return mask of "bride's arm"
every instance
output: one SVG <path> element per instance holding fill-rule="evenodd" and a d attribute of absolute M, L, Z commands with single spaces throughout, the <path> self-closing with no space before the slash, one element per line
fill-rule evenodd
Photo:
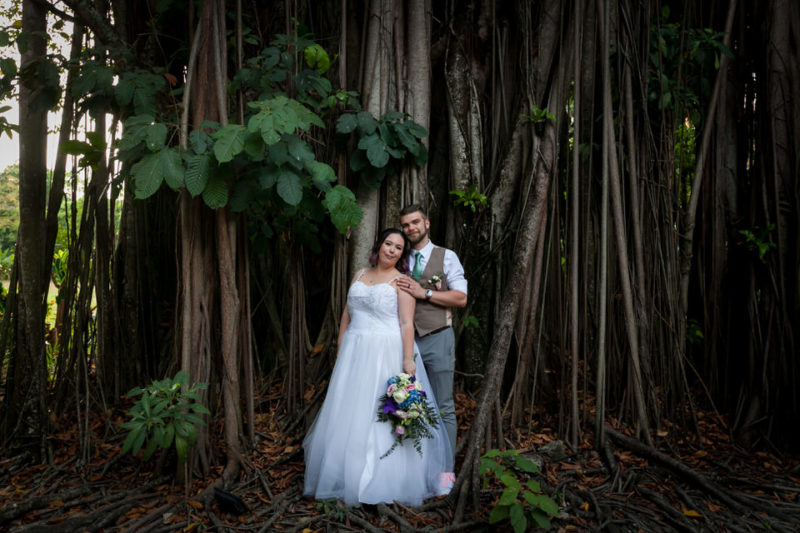
<path fill-rule="evenodd" d="M 350 317 L 348 308 L 346 302 L 344 308 L 340 322 L 339 333 L 337 341 L 337 348 L 341 344 L 343 336 L 350 322 Z M 356 272 L 351 281 L 350 285 L 352 285 L 359 277 L 363 272 L 363 269 L 360 271 Z"/>
<path fill-rule="evenodd" d="M 413 320 L 416 300 L 410 294 L 398 289 L 398 310 L 403 346 L 403 369 L 405 373 L 414 375 L 416 369 L 413 352 L 414 338 L 414 322 Z"/>
<path fill-rule="evenodd" d="M 342 339 L 346 330 L 349 325 L 350 321 L 350 317 L 348 308 L 346 304 L 345 305 L 340 322 L 339 333 L 337 341 L 337 346 L 341 345 Z"/>

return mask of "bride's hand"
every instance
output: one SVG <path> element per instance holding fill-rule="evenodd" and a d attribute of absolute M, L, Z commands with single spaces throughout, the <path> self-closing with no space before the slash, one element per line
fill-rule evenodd
<path fill-rule="evenodd" d="M 413 359 L 405 359 L 403 365 L 403 372 L 409 375 L 415 375 L 416 367 L 415 363 Z"/>

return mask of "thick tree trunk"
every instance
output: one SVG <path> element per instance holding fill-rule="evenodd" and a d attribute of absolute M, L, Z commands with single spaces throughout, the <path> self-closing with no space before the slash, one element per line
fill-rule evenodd
<path fill-rule="evenodd" d="M 430 131 L 431 87 L 430 33 L 431 35 L 430 0 L 410 0 L 408 4 L 407 49 L 406 95 L 404 101 L 405 112 L 409 114 L 412 120 Z M 402 204 L 427 202 L 429 193 L 427 166 L 419 168 L 412 166 L 409 170 L 409 182 L 403 196 Z M 424 146 L 429 147 L 429 137 L 422 139 Z"/>
<path fill-rule="evenodd" d="M 19 208 L 20 214 L 17 253 L 19 268 L 19 312 L 17 324 L 16 361 L 14 367 L 13 389 L 8 391 L 5 400 L 4 434 L 8 436 L 15 434 L 36 447 L 35 454 L 44 460 L 48 417 L 46 398 L 47 388 L 44 346 L 44 303 L 49 272 L 44 272 L 46 177 L 46 142 L 47 92 L 58 88 L 44 86 L 37 73 L 46 55 L 46 9 L 34 0 L 24 0 L 22 8 L 22 33 L 28 36 L 28 44 L 21 56 L 19 104 L 25 115 L 19 126 L 20 163 L 19 180 Z"/>
<path fill-rule="evenodd" d="M 366 39 L 364 46 L 366 51 L 364 69 L 362 73 L 364 108 L 378 118 L 391 108 L 395 101 L 396 92 L 390 90 L 390 80 L 394 78 L 395 67 L 393 57 L 395 2 L 391 0 L 371 0 L 369 12 L 373 15 L 369 18 Z M 353 229 L 350 241 L 348 279 L 351 279 L 356 270 L 365 265 L 379 228 L 381 210 L 380 205 L 380 191 L 369 187 L 359 180 L 356 197 L 363 214 L 361 222 Z"/>

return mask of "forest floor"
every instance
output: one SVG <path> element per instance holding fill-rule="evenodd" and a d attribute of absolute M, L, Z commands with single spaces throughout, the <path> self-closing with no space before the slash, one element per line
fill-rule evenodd
<path fill-rule="evenodd" d="M 24 456 L 8 456 L 0 449 L 0 529 L 22 532 L 45 531 L 278 531 L 311 533 L 335 531 L 512 531 L 508 520 L 490 526 L 488 516 L 501 495 L 502 488 L 490 482 L 480 494 L 480 508 L 459 525 L 452 525 L 453 511 L 444 496 L 414 510 L 399 504 L 347 508 L 335 502 L 319 502 L 303 496 L 302 424 L 277 414 L 283 391 L 275 386 L 257 401 L 256 430 L 258 445 L 248 454 L 240 481 L 228 490 L 246 504 L 239 515 L 222 500 L 201 501 L 199 495 L 221 474 L 222 466 L 213 467 L 208 480 L 194 480 L 188 490 L 174 481 L 173 464 L 154 458 L 145 463 L 129 455 L 119 456 L 124 435 L 115 431 L 125 419 L 125 404 L 90 417 L 91 458 L 81 461 L 77 423 L 67 420 L 57 421 L 60 429 L 50 439 L 55 455 L 51 465 L 30 465 Z M 543 465 L 535 478 L 559 506 L 559 514 L 552 518 L 552 531 L 796 531 L 800 525 L 800 458 L 767 451 L 747 451 L 733 444 L 717 416 L 698 411 L 699 436 L 664 421 L 653 447 L 643 445 L 620 430 L 608 429 L 609 441 L 605 462 L 593 447 L 594 436 L 586 432 L 579 448 L 572 450 L 555 438 L 555 418 L 539 412 L 531 429 L 506 431 L 507 446 Z M 468 395 L 458 396 L 461 435 L 465 434 L 475 404 Z M 521 482 L 529 474 L 517 471 Z M 213 432 L 221 439 L 221 425 Z"/>

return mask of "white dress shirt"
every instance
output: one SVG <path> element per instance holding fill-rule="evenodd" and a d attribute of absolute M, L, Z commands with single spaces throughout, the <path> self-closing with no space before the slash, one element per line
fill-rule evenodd
<path fill-rule="evenodd" d="M 452 250 L 444 248 L 443 269 L 448 288 L 457 290 L 467 295 L 467 288 L 468 284 L 464 274 L 463 266 L 455 253 Z M 429 240 L 427 245 L 420 250 L 412 250 L 409 261 L 410 270 L 414 268 L 417 253 L 422 255 L 420 263 L 423 272 L 434 248 L 434 244 Z"/>

